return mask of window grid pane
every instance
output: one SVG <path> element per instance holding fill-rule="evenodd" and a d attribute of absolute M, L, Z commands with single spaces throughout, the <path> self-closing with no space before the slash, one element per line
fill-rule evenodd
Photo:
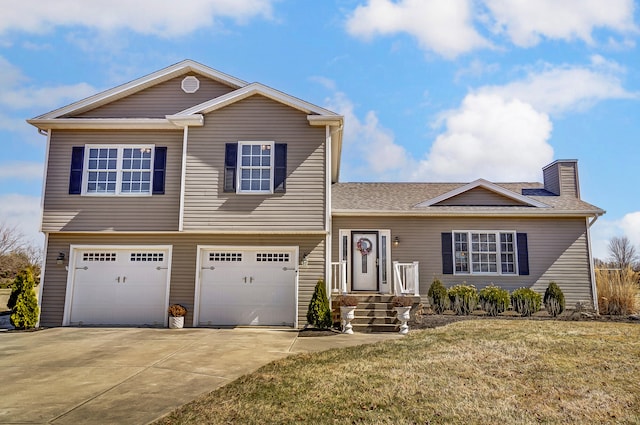
<path fill-rule="evenodd" d="M 471 236 L 472 243 L 471 252 L 471 262 L 472 272 L 477 273 L 497 273 L 498 269 L 498 257 L 496 235 L 495 233 L 472 233 Z"/>
<path fill-rule="evenodd" d="M 270 144 L 242 144 L 240 163 L 240 191 L 263 192 L 271 192 L 271 162 L 272 148 Z"/>
<path fill-rule="evenodd" d="M 117 149 L 113 148 L 90 148 L 87 175 L 87 193 L 115 193 L 116 188 L 117 168 Z"/>
<path fill-rule="evenodd" d="M 509 274 L 513 274 L 516 272 L 515 267 L 515 254 L 514 235 L 511 233 L 501 233 L 500 236 L 501 260 L 501 269 L 502 273 Z"/>
<path fill-rule="evenodd" d="M 150 184 L 151 178 L 151 148 L 123 148 L 122 173 L 121 193 L 149 193 L 151 188 Z"/>
<path fill-rule="evenodd" d="M 468 250 L 468 237 L 467 233 L 454 233 L 454 249 L 455 265 L 455 269 L 457 273 L 469 273 L 469 265 L 468 259 L 469 255 Z"/>

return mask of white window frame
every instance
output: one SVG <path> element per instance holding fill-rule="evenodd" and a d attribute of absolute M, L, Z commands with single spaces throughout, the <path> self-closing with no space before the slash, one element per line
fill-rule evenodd
<path fill-rule="evenodd" d="M 84 148 L 84 157 L 82 183 L 82 191 L 81 195 L 88 196 L 115 196 L 142 197 L 151 196 L 153 192 L 153 180 L 155 152 L 155 144 L 115 144 L 111 145 L 107 144 L 87 144 Z M 150 183 L 149 192 L 145 193 L 141 192 L 122 192 L 122 180 L 123 170 L 122 166 L 123 158 L 123 153 L 125 148 L 136 149 L 151 149 L 150 168 Z M 116 164 L 116 189 L 114 193 L 104 192 L 88 192 L 88 186 L 90 149 L 117 149 Z"/>
<path fill-rule="evenodd" d="M 517 232 L 510 230 L 455 230 L 451 232 L 452 244 L 453 266 L 454 275 L 474 275 L 497 276 L 501 275 L 510 276 L 514 276 L 519 274 L 518 267 L 517 236 Z M 493 234 L 496 238 L 496 272 L 483 272 L 473 271 L 472 256 L 474 252 L 472 249 L 472 234 Z M 512 239 L 513 251 L 508 253 L 513 253 L 513 258 L 514 272 L 502 272 L 502 265 L 501 234 L 512 234 Z M 468 272 L 457 271 L 456 262 L 456 241 L 455 234 L 467 234 L 467 264 Z"/>
<path fill-rule="evenodd" d="M 236 193 L 241 194 L 274 194 L 274 172 L 275 166 L 274 162 L 275 158 L 275 145 L 274 141 L 239 141 L 238 143 L 236 167 Z M 257 145 L 264 146 L 269 146 L 270 154 L 269 177 L 269 190 L 249 190 L 251 189 L 243 190 L 242 187 L 242 172 L 243 168 L 242 163 L 242 147 L 247 146 L 253 146 Z M 261 166 L 260 165 L 260 169 L 263 169 L 267 167 Z M 250 165 L 248 169 L 252 169 Z"/>

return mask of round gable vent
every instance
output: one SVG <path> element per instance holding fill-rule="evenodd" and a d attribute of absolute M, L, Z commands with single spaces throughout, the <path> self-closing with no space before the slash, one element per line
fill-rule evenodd
<path fill-rule="evenodd" d="M 181 86 L 183 91 L 187 93 L 195 93 L 199 88 L 199 80 L 194 76 L 186 76 L 182 81 Z"/>

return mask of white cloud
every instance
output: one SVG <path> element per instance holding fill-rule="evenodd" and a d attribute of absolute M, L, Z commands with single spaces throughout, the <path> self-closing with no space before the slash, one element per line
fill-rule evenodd
<path fill-rule="evenodd" d="M 479 178 L 483 178 L 493 181 L 538 181 L 543 166 L 551 162 L 554 152 L 548 141 L 553 127 L 547 115 L 537 111 L 530 105 L 516 99 L 507 100 L 497 95 L 477 94 L 468 94 L 459 108 L 448 112 L 444 120 L 445 132 L 437 137 L 429 152 L 416 169 L 411 180 L 442 181 L 469 181 Z"/>
<path fill-rule="evenodd" d="M 0 163 L 0 181 L 8 179 L 14 180 L 41 180 L 43 176 L 44 164 L 35 162 L 15 161 L 14 162 Z"/>
<path fill-rule="evenodd" d="M 599 101 L 610 99 L 637 98 L 639 94 L 629 93 L 623 87 L 619 76 L 624 70 L 621 66 L 600 56 L 593 56 L 591 65 L 586 67 L 574 66 L 546 67 L 540 72 L 532 72 L 524 79 L 500 86 L 485 86 L 476 91 L 480 94 L 492 94 L 511 99 L 517 99 L 530 104 L 540 111 L 552 114 L 583 110 Z"/>
<path fill-rule="evenodd" d="M 38 87 L 28 84 L 29 80 L 19 69 L 0 55 L 0 105 L 6 108 L 15 110 L 26 109 L 34 107 L 43 108 L 54 108 L 66 103 L 79 100 L 93 94 L 98 90 L 86 83 L 81 83 L 70 85 L 65 85 L 50 87 Z M 0 110 L 0 127 L 9 129 L 14 126 L 7 122 L 9 117 L 3 115 Z"/>
<path fill-rule="evenodd" d="M 358 158 L 361 165 L 355 169 L 343 166 L 343 177 L 348 179 L 353 176 L 361 180 L 383 180 L 392 175 L 396 176 L 405 172 L 408 164 L 412 162 L 411 158 L 403 147 L 395 143 L 395 137 L 391 131 L 381 125 L 374 111 L 368 111 L 363 120 L 359 119 L 354 110 L 354 105 L 343 92 L 336 92 L 329 102 L 328 108 L 344 116 L 345 122 L 343 141 L 343 157 L 352 158 Z M 329 80 L 322 83 L 328 86 L 333 86 Z"/>
<path fill-rule="evenodd" d="M 44 240 L 43 235 L 39 232 L 41 215 L 40 212 L 40 197 L 36 197 L 17 194 L 7 194 L 5 195 L 0 195 L 0 222 L 4 222 L 10 226 L 16 226 L 28 241 L 38 246 L 42 246 Z"/>
<path fill-rule="evenodd" d="M 138 33 L 163 37 L 170 37 L 184 35 L 204 27 L 212 26 L 216 19 L 229 18 L 242 22 L 256 16 L 270 18 L 272 11 L 272 0 L 192 0 L 185 2 L 170 0 L 94 0 L 88 1 L 66 0 L 58 0 L 54 2 L 37 0 L 11 1 L 11 6 L 5 5 L 0 16 L 0 34 L 14 30 L 36 33 L 45 33 L 57 26 L 78 26 L 91 28 L 100 31 L 110 31 L 129 29 Z"/>
<path fill-rule="evenodd" d="M 602 218 L 597 221 L 591 230 L 593 250 L 593 256 L 600 259 L 606 260 L 609 256 L 608 245 L 610 239 L 617 236 L 627 236 L 635 248 L 640 252 L 640 211 L 635 211 L 627 214 L 618 220 L 609 220 Z"/>
<path fill-rule="evenodd" d="M 537 0 L 533 1 L 523 0 L 483 0 L 495 20 L 495 32 L 506 33 L 514 44 L 521 47 L 528 47 L 538 44 L 542 38 L 570 41 L 579 39 L 589 43 L 593 43 L 592 34 L 595 29 L 604 28 L 621 33 L 638 31 L 633 22 L 634 6 L 634 0 Z"/>
<path fill-rule="evenodd" d="M 483 48 L 490 47 L 490 43 L 479 34 L 475 29 L 472 22 L 472 8 L 469 0 L 402 0 L 398 1 L 384 0 L 369 0 L 366 5 L 358 6 L 347 20 L 346 27 L 349 34 L 366 39 L 370 39 L 377 35 L 387 35 L 399 33 L 407 33 L 415 37 L 423 49 L 435 52 L 447 58 L 452 58 L 477 48 Z"/>

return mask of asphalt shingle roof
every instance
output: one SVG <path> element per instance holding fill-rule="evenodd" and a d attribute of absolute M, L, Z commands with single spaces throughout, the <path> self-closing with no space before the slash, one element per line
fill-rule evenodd
<path fill-rule="evenodd" d="M 332 211 L 336 213 L 362 212 L 423 214 L 427 215 L 436 214 L 488 214 L 492 213 L 505 214 L 557 214 L 600 215 L 604 213 L 602 209 L 569 195 L 558 196 L 545 190 L 542 183 L 496 183 L 496 185 L 520 195 L 546 204 L 550 208 L 541 208 L 529 206 L 438 206 L 416 207 L 421 203 L 442 195 L 466 185 L 468 183 L 367 183 L 336 183 L 332 185 Z"/>

